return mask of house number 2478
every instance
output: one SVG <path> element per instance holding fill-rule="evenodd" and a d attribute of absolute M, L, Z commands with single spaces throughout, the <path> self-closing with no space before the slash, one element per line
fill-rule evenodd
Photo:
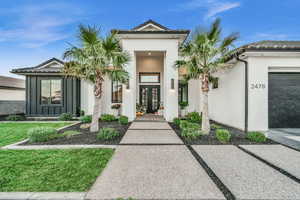
<path fill-rule="evenodd" d="M 266 85 L 262 83 L 257 83 L 255 84 L 251 84 L 250 87 L 252 89 L 265 89 L 266 87 Z"/>

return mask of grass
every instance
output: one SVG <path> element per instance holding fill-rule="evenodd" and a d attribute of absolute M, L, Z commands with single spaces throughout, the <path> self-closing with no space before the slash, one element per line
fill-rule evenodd
<path fill-rule="evenodd" d="M 97 177 L 104 168 L 111 157 L 113 153 L 113 149 L 79 149 L 75 150 L 0 150 L 0 192 L 71 192 L 76 192 L 87 191 L 91 186 Z"/>
<path fill-rule="evenodd" d="M 70 124 L 72 123 L 64 123 L 60 122 L 56 123 L 18 123 L 13 122 L 9 123 L 1 123 L 0 126 L 0 147 L 14 143 L 18 142 L 27 138 L 27 132 L 30 128 L 37 127 L 48 127 L 59 128 Z"/>

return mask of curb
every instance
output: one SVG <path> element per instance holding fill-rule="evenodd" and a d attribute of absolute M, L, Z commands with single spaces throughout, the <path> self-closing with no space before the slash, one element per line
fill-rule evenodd
<path fill-rule="evenodd" d="M 0 192 L 0 200 L 84 200 L 87 193 L 85 192 Z"/>

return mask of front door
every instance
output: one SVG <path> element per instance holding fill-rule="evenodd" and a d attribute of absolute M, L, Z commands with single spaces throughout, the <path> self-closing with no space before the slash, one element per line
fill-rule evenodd
<path fill-rule="evenodd" d="M 140 104 L 144 106 L 146 108 L 146 112 L 149 113 L 155 113 L 159 109 L 160 103 L 160 86 L 158 85 L 141 85 L 140 88 Z"/>

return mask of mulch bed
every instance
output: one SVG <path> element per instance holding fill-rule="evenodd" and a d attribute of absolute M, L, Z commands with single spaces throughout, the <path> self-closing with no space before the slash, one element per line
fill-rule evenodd
<path fill-rule="evenodd" d="M 65 145 L 86 144 L 84 145 L 93 144 L 99 144 L 114 145 L 119 144 L 122 138 L 125 134 L 130 125 L 130 123 L 127 125 L 120 125 L 117 120 L 112 122 L 99 122 L 99 129 L 100 129 L 105 127 L 114 128 L 119 131 L 120 134 L 121 135 L 113 140 L 106 141 L 108 140 L 103 140 L 97 139 L 97 132 L 95 133 L 90 132 L 89 129 L 83 129 L 79 127 L 83 124 L 81 123 L 77 124 L 59 131 L 59 133 L 62 133 L 69 130 L 81 132 L 81 134 L 70 136 L 72 137 L 66 138 L 68 137 L 63 137 L 51 140 L 46 142 L 34 143 L 28 143 L 28 142 L 21 145 Z"/>
<path fill-rule="evenodd" d="M 173 123 L 169 123 L 169 124 L 176 133 L 183 141 L 185 144 L 190 145 L 229 145 L 227 144 L 236 145 L 248 145 L 267 144 L 279 144 L 273 141 L 274 140 L 267 139 L 266 142 L 261 143 L 253 142 L 247 139 L 245 134 L 243 131 L 230 127 L 229 127 L 222 125 L 222 128 L 229 130 L 231 134 L 231 138 L 229 142 L 225 144 L 220 142 L 216 137 L 216 132 L 215 134 L 216 129 L 212 129 L 209 135 L 203 135 L 199 138 L 195 140 L 188 140 L 182 137 L 180 128 Z"/>

